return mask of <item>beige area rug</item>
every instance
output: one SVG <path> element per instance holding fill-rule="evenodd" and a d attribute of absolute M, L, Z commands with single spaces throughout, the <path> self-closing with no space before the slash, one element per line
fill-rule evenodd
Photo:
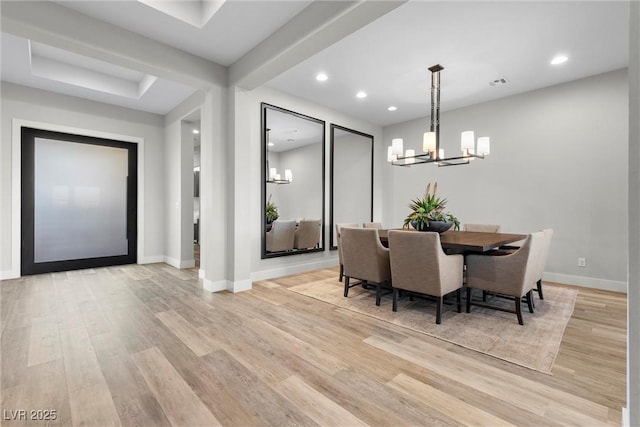
<path fill-rule="evenodd" d="M 348 298 L 343 297 L 343 284 L 333 279 L 312 282 L 289 287 L 288 290 L 307 296 L 365 315 L 370 316 L 400 326 L 516 364 L 538 371 L 550 374 L 567 324 L 573 312 L 578 290 L 568 288 L 549 286 L 544 287 L 545 300 L 539 300 L 534 293 L 534 299 L 536 307 L 532 315 L 523 304 L 523 326 L 519 325 L 515 314 L 508 313 L 471 306 L 471 313 L 466 313 L 463 299 L 462 313 L 456 313 L 455 297 L 448 297 L 453 304 L 444 306 L 441 325 L 435 325 L 435 301 L 415 298 L 412 303 L 407 296 L 399 299 L 397 312 L 392 312 L 392 298 L 390 294 L 383 296 L 380 308 L 375 305 L 375 291 L 356 287 L 350 289 Z M 489 297 L 492 305 L 503 305 L 511 309 L 513 305 L 512 301 L 496 297 Z M 474 298 L 480 298 L 481 291 L 474 291 Z"/>

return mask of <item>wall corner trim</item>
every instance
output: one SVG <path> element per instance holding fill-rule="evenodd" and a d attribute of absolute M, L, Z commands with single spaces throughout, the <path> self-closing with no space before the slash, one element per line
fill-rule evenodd
<path fill-rule="evenodd" d="M 231 282 L 230 280 L 228 290 L 234 293 L 236 293 L 245 291 L 253 289 L 252 288 L 252 281 L 250 280 L 238 280 L 240 281 L 235 281 Z"/>
<path fill-rule="evenodd" d="M 225 290 L 229 289 L 228 288 L 228 281 L 224 280 L 216 281 L 215 282 L 207 279 L 203 279 L 203 289 L 204 289 L 210 292 L 217 292 Z"/>
<path fill-rule="evenodd" d="M 0 280 L 6 280 L 18 278 L 20 277 L 19 273 L 15 273 L 17 272 L 10 270 L 6 270 L 8 271 L 0 271 Z"/>

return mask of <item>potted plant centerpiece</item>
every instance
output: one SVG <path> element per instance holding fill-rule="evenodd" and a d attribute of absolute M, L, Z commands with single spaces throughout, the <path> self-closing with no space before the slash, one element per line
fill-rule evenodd
<path fill-rule="evenodd" d="M 270 194 L 267 202 L 265 211 L 266 217 L 266 224 L 270 224 L 277 219 L 278 219 L 279 216 L 277 208 L 273 202 L 271 202 L 271 197 L 272 195 Z"/>
<path fill-rule="evenodd" d="M 437 182 L 435 182 L 431 192 L 431 182 L 427 186 L 424 196 L 413 200 L 409 205 L 411 212 L 405 219 L 403 227 L 408 229 L 410 225 L 418 231 L 434 231 L 440 233 L 449 230 L 453 225 L 456 231 L 460 229 L 460 221 L 452 214 L 444 211 L 447 201 L 446 199 L 437 196 Z"/>

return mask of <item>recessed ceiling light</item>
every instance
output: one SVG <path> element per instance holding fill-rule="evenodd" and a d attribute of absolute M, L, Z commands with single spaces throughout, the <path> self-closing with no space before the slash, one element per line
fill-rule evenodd
<path fill-rule="evenodd" d="M 197 129 L 193 129 L 193 134 L 198 134 L 201 132 Z"/>
<path fill-rule="evenodd" d="M 552 59 L 550 63 L 553 65 L 558 65 L 563 63 L 567 61 L 568 59 L 568 57 L 563 55 L 557 55 Z"/>
<path fill-rule="evenodd" d="M 318 73 L 316 76 L 316 80 L 320 81 L 324 81 L 328 80 L 328 78 L 327 74 L 323 73 Z"/>
<path fill-rule="evenodd" d="M 268 145 L 269 147 L 273 147 L 275 144 L 273 142 L 269 142 Z"/>
<path fill-rule="evenodd" d="M 389 106 L 388 109 L 388 111 L 396 111 L 397 109 L 397 107 L 395 106 Z"/>
<path fill-rule="evenodd" d="M 356 95 L 356 97 L 362 99 L 367 97 L 367 93 L 363 91 L 359 91 Z"/>

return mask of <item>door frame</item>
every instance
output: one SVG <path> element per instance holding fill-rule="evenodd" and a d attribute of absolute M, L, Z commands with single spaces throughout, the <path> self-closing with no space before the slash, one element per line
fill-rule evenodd
<path fill-rule="evenodd" d="M 12 118 L 12 180 L 11 209 L 12 223 L 11 238 L 11 247 L 12 259 L 9 277 L 2 277 L 5 279 L 16 278 L 20 277 L 21 257 L 21 188 L 22 182 L 21 177 L 22 173 L 21 162 L 22 153 L 21 146 L 21 127 L 26 127 L 91 137 L 118 140 L 137 144 L 137 170 L 138 174 L 137 185 L 137 260 L 138 264 L 164 261 L 162 256 L 146 256 L 144 249 L 145 235 L 144 207 L 145 193 L 145 186 L 144 149 L 145 141 L 143 137 L 134 136 L 96 130 L 36 121 Z"/>

